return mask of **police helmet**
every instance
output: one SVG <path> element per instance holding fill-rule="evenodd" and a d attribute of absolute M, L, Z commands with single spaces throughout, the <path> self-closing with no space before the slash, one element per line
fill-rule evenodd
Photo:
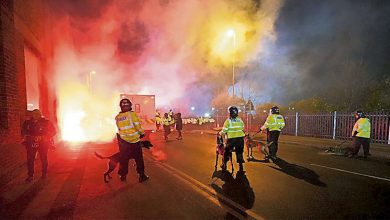
<path fill-rule="evenodd" d="M 121 109 L 123 110 L 124 108 L 129 107 L 129 110 L 132 110 L 132 104 L 130 100 L 126 98 L 122 99 L 121 98 L 120 105 L 119 103 Z"/>
<path fill-rule="evenodd" d="M 356 114 L 358 118 L 365 118 L 366 116 L 366 115 L 363 111 L 359 110 L 358 109 L 355 113 L 355 116 Z"/>
<path fill-rule="evenodd" d="M 238 108 L 235 106 L 230 106 L 228 109 L 228 110 L 230 117 L 235 118 L 238 116 Z"/>
<path fill-rule="evenodd" d="M 271 114 L 280 114 L 280 111 L 278 107 L 277 106 L 273 106 L 270 110 L 271 110 Z"/>
<path fill-rule="evenodd" d="M 34 109 L 32 112 L 32 118 L 34 119 L 38 119 L 42 117 L 42 114 L 40 110 L 38 109 Z"/>

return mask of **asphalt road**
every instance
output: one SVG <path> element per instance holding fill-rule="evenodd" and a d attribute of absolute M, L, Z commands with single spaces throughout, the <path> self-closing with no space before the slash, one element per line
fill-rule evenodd
<path fill-rule="evenodd" d="M 98 159 L 94 155 L 95 151 L 107 155 L 117 152 L 116 144 L 106 144 L 90 143 L 79 146 L 72 146 L 65 144 L 49 155 L 49 178 L 45 179 L 36 178 L 33 183 L 24 184 L 25 172 L 0 189 L 1 216 L 8 218 L 47 218 L 51 219 L 66 218 L 103 219 L 225 219 L 237 218 L 263 219 L 285 219 L 390 218 L 390 168 L 387 161 L 354 159 L 326 154 L 314 148 L 296 145 L 280 144 L 278 154 L 280 159 L 274 163 L 264 163 L 261 155 L 255 150 L 254 155 L 257 161 L 245 163 L 245 173 L 237 172 L 237 165 L 233 174 L 214 170 L 215 158 L 215 137 L 207 134 L 193 133 L 185 133 L 183 141 L 174 140 L 175 133 L 172 133 L 169 142 L 164 142 L 161 132 L 150 136 L 154 145 L 153 150 L 144 150 L 146 172 L 151 178 L 147 182 L 139 183 L 131 162 L 127 182 L 120 182 L 114 170 L 113 180 L 104 184 L 102 174 L 107 167 L 107 161 Z M 39 178 L 39 158 L 36 165 Z"/>

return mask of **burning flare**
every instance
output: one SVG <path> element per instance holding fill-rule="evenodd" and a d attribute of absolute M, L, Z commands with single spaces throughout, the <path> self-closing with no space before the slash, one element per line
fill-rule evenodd
<path fill-rule="evenodd" d="M 64 141 L 76 142 L 99 141 L 107 142 L 112 141 L 115 136 L 116 128 L 114 118 L 117 112 L 117 104 L 120 96 L 113 94 L 111 99 L 107 99 L 106 97 L 91 92 L 86 85 L 75 83 L 64 83 L 59 90 L 58 98 L 59 102 L 58 109 L 58 114 L 61 136 Z"/>

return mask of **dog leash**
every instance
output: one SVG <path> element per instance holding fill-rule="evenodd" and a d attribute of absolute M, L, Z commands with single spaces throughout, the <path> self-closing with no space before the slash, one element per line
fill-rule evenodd
<path fill-rule="evenodd" d="M 259 131 L 252 135 L 252 137 L 253 137 L 257 134 L 263 131 L 260 131 L 262 130 Z M 248 135 L 249 137 L 249 132 Z"/>

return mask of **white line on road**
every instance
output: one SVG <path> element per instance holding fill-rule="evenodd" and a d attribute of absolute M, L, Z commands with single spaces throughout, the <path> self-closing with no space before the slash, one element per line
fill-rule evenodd
<path fill-rule="evenodd" d="M 215 190 L 208 186 L 198 181 L 190 176 L 175 168 L 165 163 L 155 161 L 157 165 L 164 169 L 175 176 L 179 179 L 188 184 L 192 188 L 199 193 L 214 203 L 220 206 L 219 202 L 216 198 L 223 200 L 226 203 L 231 205 L 235 208 L 246 214 L 248 219 L 264 219 L 264 218 L 250 210 L 246 210 L 245 208 L 221 194 L 215 192 Z M 239 219 L 243 219 L 243 216 L 231 208 L 226 206 L 224 206 L 225 209 Z M 146 158 L 154 160 L 150 155 L 145 154 Z"/>
<path fill-rule="evenodd" d="M 386 178 L 379 177 L 370 175 L 364 174 L 359 173 L 346 170 L 330 167 L 325 166 L 316 164 L 311 164 L 309 165 L 320 167 L 334 170 L 347 173 L 363 176 L 376 179 L 382 180 L 390 182 L 390 179 Z"/>

